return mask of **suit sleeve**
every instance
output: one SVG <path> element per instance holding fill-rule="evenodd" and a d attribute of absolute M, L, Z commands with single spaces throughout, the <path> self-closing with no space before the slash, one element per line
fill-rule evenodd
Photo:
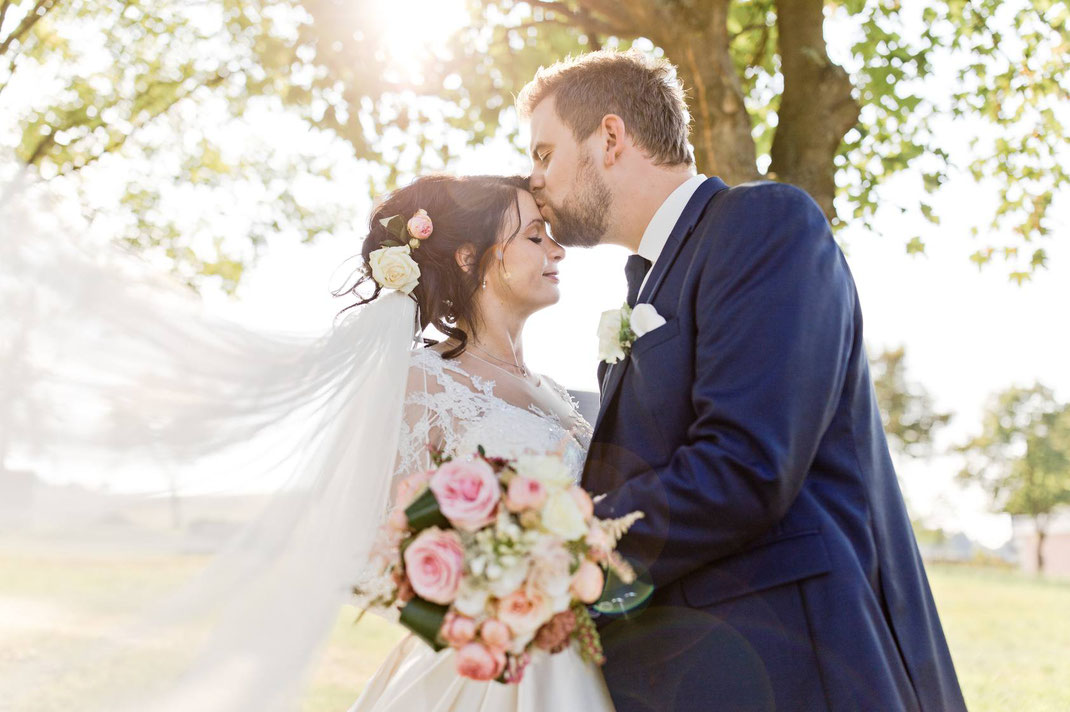
<path fill-rule="evenodd" d="M 695 370 L 691 398 L 695 417 L 685 441 L 665 467 L 634 476 L 605 496 L 595 508 L 599 517 L 611 517 L 642 509 L 646 514 L 621 541 L 619 551 L 648 571 L 655 587 L 665 585 L 717 559 L 737 552 L 780 521 L 798 494 L 841 395 L 853 339 L 854 294 L 842 256 L 817 205 L 800 190 L 784 185 L 769 184 L 746 189 L 746 194 L 717 212 L 711 227 L 696 296 Z"/>

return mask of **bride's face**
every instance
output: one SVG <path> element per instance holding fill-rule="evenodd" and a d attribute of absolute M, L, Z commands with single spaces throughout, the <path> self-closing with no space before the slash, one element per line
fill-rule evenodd
<path fill-rule="evenodd" d="M 560 299 L 558 266 L 565 255 L 564 249 L 547 234 L 545 222 L 532 195 L 526 191 L 518 191 L 519 203 L 519 230 L 517 230 L 517 211 L 510 211 L 497 244 L 491 251 L 491 263 L 486 275 L 487 283 L 486 292 L 491 302 L 526 313 L 532 313 L 555 303 Z"/>

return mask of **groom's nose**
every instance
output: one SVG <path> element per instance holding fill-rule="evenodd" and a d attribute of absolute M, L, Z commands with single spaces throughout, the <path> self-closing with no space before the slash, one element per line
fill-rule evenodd
<path fill-rule="evenodd" d="M 540 168 L 535 168 L 529 177 L 529 187 L 533 192 L 545 188 L 545 180 Z"/>

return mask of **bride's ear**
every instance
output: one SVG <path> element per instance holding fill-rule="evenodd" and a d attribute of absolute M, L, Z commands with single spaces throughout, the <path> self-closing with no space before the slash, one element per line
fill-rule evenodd
<path fill-rule="evenodd" d="M 476 250 L 473 244 L 469 243 L 459 247 L 455 253 L 455 260 L 461 270 L 468 273 L 477 268 Z"/>

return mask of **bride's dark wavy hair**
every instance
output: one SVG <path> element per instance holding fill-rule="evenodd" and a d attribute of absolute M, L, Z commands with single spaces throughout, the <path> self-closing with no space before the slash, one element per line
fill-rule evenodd
<path fill-rule="evenodd" d="M 516 229 L 502 242 L 502 250 L 518 234 L 520 227 L 519 191 L 528 191 L 528 178 L 520 176 L 467 176 L 429 175 L 417 179 L 409 185 L 394 191 L 373 211 L 361 252 L 361 265 L 355 273 L 355 281 L 336 291 L 335 296 L 354 295 L 358 300 L 345 309 L 366 305 L 378 298 L 383 289 L 372 277 L 369 256 L 385 242 L 398 239 L 379 222 L 384 218 L 400 215 L 407 221 L 420 209 L 425 209 L 433 225 L 433 234 L 411 253 L 420 270 L 419 283 L 410 296 L 418 303 L 421 330 L 432 324 L 442 333 L 458 341 L 458 345 L 444 354 L 444 358 L 455 358 L 465 351 L 470 335 L 456 325 L 462 322 L 474 329 L 479 320 L 475 297 L 494 259 L 490 255 L 510 215 L 516 215 Z M 476 268 L 465 271 L 458 263 L 455 255 L 466 246 L 473 248 Z M 369 295 L 366 285 L 370 283 L 375 288 Z"/>

